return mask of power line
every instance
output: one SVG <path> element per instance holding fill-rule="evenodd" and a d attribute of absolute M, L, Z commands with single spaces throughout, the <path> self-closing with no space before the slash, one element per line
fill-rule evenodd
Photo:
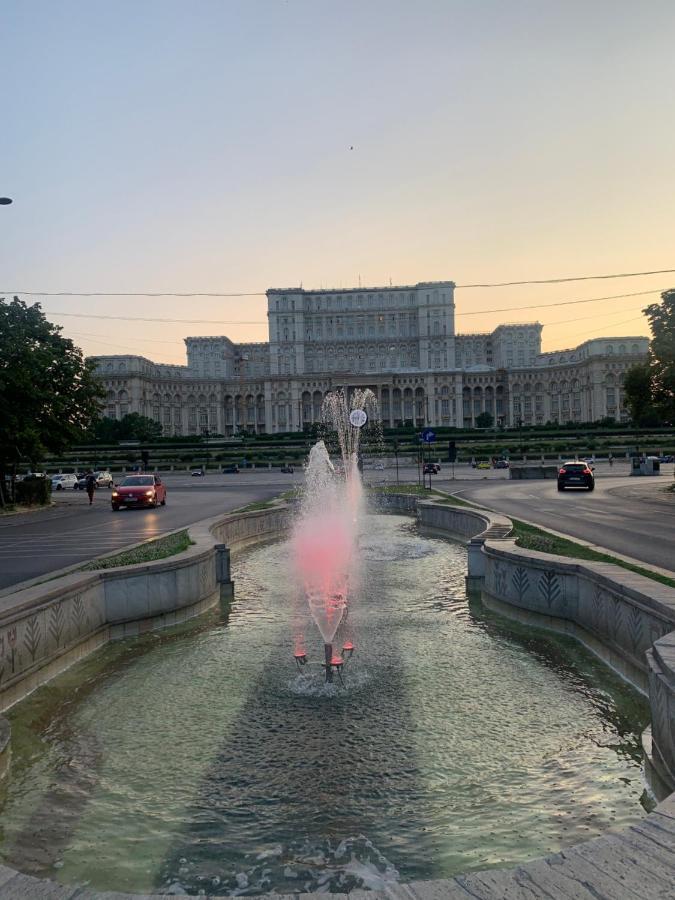
<path fill-rule="evenodd" d="M 88 318 L 101 320 L 132 321 L 172 324 L 195 324 L 234 325 L 263 325 L 267 323 L 262 320 L 254 321 L 203 320 L 175 319 L 140 317 L 118 316 L 94 314 L 57 312 L 48 311 L 44 310 L 45 315 L 60 317 Z"/>
<path fill-rule="evenodd" d="M 457 316 L 469 316 L 514 311 L 519 311 L 533 309 L 541 309 L 595 302 L 655 294 L 663 292 L 663 289 L 637 292 L 585 299 L 560 301 L 546 304 L 539 304 L 520 306 L 499 308 L 477 311 L 464 312 L 454 314 Z"/>
<path fill-rule="evenodd" d="M 12 291 L 0 291 L 0 294 L 51 297 L 136 297 L 159 298 L 164 297 L 187 298 L 203 297 L 212 298 L 228 298 L 261 297 L 266 296 L 268 292 L 158 292 L 106 292 L 102 291 L 84 292 L 59 292 L 14 290 Z M 614 279 L 645 276 L 659 274 L 675 274 L 675 269 L 664 269 L 639 272 L 609 273 L 593 275 L 572 276 L 488 283 L 475 283 L 454 285 L 458 289 L 489 288 L 512 286 L 556 284 L 581 281 Z M 359 290 L 385 290 L 386 288 L 370 288 L 364 287 Z M 290 293 L 295 289 L 289 289 Z"/>
<path fill-rule="evenodd" d="M 659 274 L 669 274 L 675 272 L 675 269 L 666 269 L 664 270 L 659 270 L 640 272 L 618 273 L 552 278 L 548 279 L 515 281 L 494 283 L 482 283 L 456 285 L 456 289 L 485 288 L 489 288 L 524 285 L 553 284 L 570 282 L 635 277 Z"/>
<path fill-rule="evenodd" d="M 60 317 L 69 317 L 116 321 L 134 321 L 154 323 L 202 325 L 253 325 L 258 326 L 266 324 L 263 320 L 251 321 L 211 320 L 168 319 L 164 318 L 118 316 L 83 313 L 71 313 L 45 310 L 45 315 Z M 473 316 L 516 311 L 553 308 L 563 306 L 589 303 L 662 293 L 663 289 L 654 290 L 592 298 L 559 301 L 551 303 L 497 308 L 485 310 L 462 312 L 455 313 L 456 317 L 465 316 Z"/>
<path fill-rule="evenodd" d="M 198 297 L 217 298 L 265 297 L 267 292 L 232 292 L 228 293 L 210 292 L 83 292 L 58 292 L 36 291 L 24 291 L 14 290 L 12 291 L 0 291 L 0 294 L 45 297 L 117 297 L 136 298 L 134 297 L 157 298 L 169 297 L 180 298 L 194 298 Z"/>

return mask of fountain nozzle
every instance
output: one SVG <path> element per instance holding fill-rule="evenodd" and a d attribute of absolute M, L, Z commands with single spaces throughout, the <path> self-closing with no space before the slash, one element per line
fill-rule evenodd
<path fill-rule="evenodd" d="M 343 644 L 342 651 L 342 658 L 351 658 L 355 649 L 353 643 L 348 641 Z"/>
<path fill-rule="evenodd" d="M 307 663 L 307 657 L 305 651 L 295 651 L 294 657 L 299 670 Z"/>

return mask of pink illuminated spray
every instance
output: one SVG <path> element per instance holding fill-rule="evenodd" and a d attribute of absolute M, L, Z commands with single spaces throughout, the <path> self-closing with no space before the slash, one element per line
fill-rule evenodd
<path fill-rule="evenodd" d="M 336 472 L 323 441 L 319 441 L 311 448 L 306 471 L 306 487 L 301 506 L 301 514 L 293 533 L 293 556 L 300 587 L 324 642 L 326 680 L 331 681 L 334 670 L 340 674 L 345 652 L 349 658 L 355 649 L 352 640 L 346 638 L 342 656 L 333 655 L 333 642 L 338 628 L 345 622 L 350 602 L 355 593 L 361 564 L 358 547 L 358 538 L 363 505 L 363 494 L 358 462 L 361 429 L 376 410 L 375 398 L 371 391 L 355 390 L 348 401 L 342 390 L 326 396 L 323 407 L 324 421 L 335 428 L 340 447 L 344 477 Z M 304 636 L 296 630 L 295 643 L 295 658 L 306 660 Z"/>

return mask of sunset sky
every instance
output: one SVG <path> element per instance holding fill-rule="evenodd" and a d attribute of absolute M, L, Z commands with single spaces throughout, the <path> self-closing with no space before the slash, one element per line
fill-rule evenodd
<path fill-rule="evenodd" d="M 341 287 L 451 279 L 459 284 L 675 268 L 675 115 L 675 4 L 670 0 L 347 0 L 113 0 L 4 0 L 1 13 L 3 83 L 0 193 L 15 200 L 0 209 L 0 295 L 41 301 L 50 318 L 90 354 L 135 352 L 163 362 L 184 362 L 184 335 L 228 334 L 233 340 L 267 340 L 266 299 L 27 297 L 20 292 L 263 292 L 270 286 Z M 589 337 L 649 334 L 641 309 L 675 284 L 675 273 L 637 278 L 456 291 L 457 331 L 488 331 L 503 322 L 541 321 L 544 349 L 570 347 Z M 651 295 L 524 311 L 483 311 L 652 290 Z M 216 320 L 216 324 L 147 323 L 57 314 Z"/>

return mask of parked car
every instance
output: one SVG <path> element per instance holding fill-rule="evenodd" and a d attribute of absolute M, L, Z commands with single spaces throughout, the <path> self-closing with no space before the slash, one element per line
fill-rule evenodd
<path fill-rule="evenodd" d="M 78 481 L 77 475 L 73 473 L 59 474 L 51 476 L 52 490 L 57 491 L 63 490 L 67 488 L 72 488 L 76 486 Z"/>
<path fill-rule="evenodd" d="M 485 461 L 481 461 L 476 464 L 476 469 L 485 470 L 485 469 L 489 469 L 491 468 L 491 464 L 489 462 Z"/>
<path fill-rule="evenodd" d="M 159 477 L 155 475 L 126 475 L 111 493 L 111 505 L 113 511 L 118 511 L 121 507 L 134 508 L 147 506 L 154 507 L 166 505 L 166 488 Z"/>
<path fill-rule="evenodd" d="M 383 463 L 376 463 L 373 468 L 376 470 L 381 471 L 383 471 L 385 467 Z"/>
<path fill-rule="evenodd" d="M 441 466 L 437 463 L 429 462 L 424 464 L 423 474 L 438 474 L 441 470 Z"/>
<path fill-rule="evenodd" d="M 509 461 L 504 459 L 497 459 L 494 465 L 494 469 L 509 469 Z"/>
<path fill-rule="evenodd" d="M 294 472 L 294 467 L 291 465 L 285 465 L 280 468 L 280 472 L 286 474 L 293 474 Z"/>
<path fill-rule="evenodd" d="M 113 476 L 110 472 L 101 470 L 93 473 L 96 479 L 96 487 L 103 487 L 112 488 L 114 484 Z M 73 484 L 73 489 L 86 490 L 86 484 L 88 473 L 78 473 L 78 479 L 76 484 Z"/>
<path fill-rule="evenodd" d="M 235 465 L 226 466 L 222 469 L 224 473 L 233 474 L 238 474 L 239 472 L 239 466 L 235 464 Z"/>
<path fill-rule="evenodd" d="M 585 461 L 570 461 L 564 463 L 559 470 L 557 484 L 558 490 L 561 491 L 568 487 L 584 487 L 589 491 L 594 491 L 594 476 L 592 471 Z"/>
<path fill-rule="evenodd" d="M 193 477 L 202 477 L 206 474 L 202 468 L 197 468 L 199 469 L 194 469 L 191 473 L 192 478 Z"/>
<path fill-rule="evenodd" d="M 663 455 L 659 457 L 658 458 L 659 462 L 663 464 L 664 463 L 672 463 L 675 461 L 675 457 L 672 455 L 667 454 L 669 455 Z"/>

